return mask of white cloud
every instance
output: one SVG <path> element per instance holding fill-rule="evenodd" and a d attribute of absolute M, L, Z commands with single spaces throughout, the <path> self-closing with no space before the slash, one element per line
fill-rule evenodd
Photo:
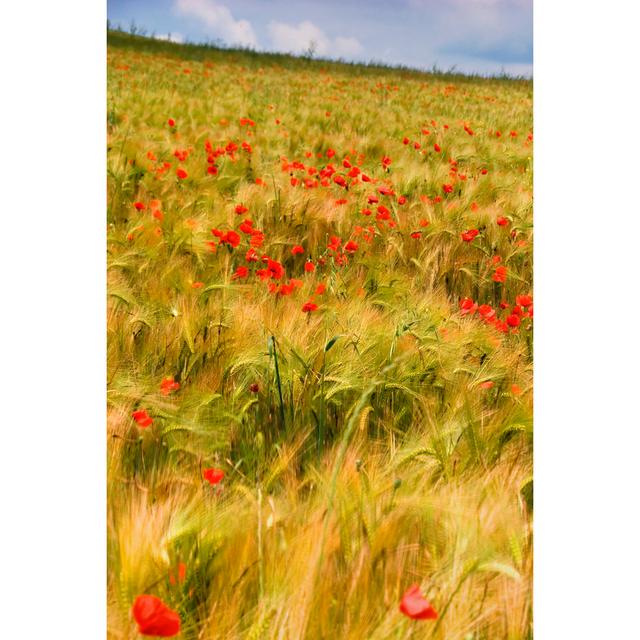
<path fill-rule="evenodd" d="M 213 0 L 175 0 L 175 7 L 182 15 L 195 17 L 203 21 L 215 34 L 230 44 L 257 48 L 258 44 L 256 36 L 250 23 L 246 20 L 235 20 L 227 7 L 219 4 Z"/>
<path fill-rule="evenodd" d="M 267 25 L 273 48 L 280 51 L 297 54 L 304 53 L 312 49 L 319 56 L 339 57 L 344 56 L 355 56 L 363 51 L 362 44 L 354 37 L 338 37 L 331 39 L 320 28 L 310 21 L 303 21 L 296 26 L 280 22 L 272 21 Z"/>
<path fill-rule="evenodd" d="M 168 34 L 156 34 L 155 39 L 168 41 L 176 43 L 183 43 L 184 39 L 183 35 L 179 33 L 170 33 Z"/>

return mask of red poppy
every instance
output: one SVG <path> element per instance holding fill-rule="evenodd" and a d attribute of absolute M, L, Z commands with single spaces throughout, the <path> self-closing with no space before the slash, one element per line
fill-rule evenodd
<path fill-rule="evenodd" d="M 496 268 L 496 269 L 493 275 L 493 281 L 503 283 L 506 281 L 507 273 L 507 268 L 504 266 L 500 266 Z"/>
<path fill-rule="evenodd" d="M 188 173 L 183 169 L 182 168 L 178 168 L 176 172 L 177 177 L 182 180 L 187 178 L 188 177 Z"/>
<path fill-rule="evenodd" d="M 460 309 L 462 314 L 465 315 L 469 313 L 473 314 L 478 309 L 478 305 L 470 298 L 462 298 L 459 303 Z"/>
<path fill-rule="evenodd" d="M 240 231 L 248 235 L 251 235 L 254 231 L 253 226 L 253 222 L 249 219 L 245 219 L 239 226 Z"/>
<path fill-rule="evenodd" d="M 315 271 L 315 265 L 311 262 L 307 261 L 304 266 L 304 270 L 309 273 Z"/>
<path fill-rule="evenodd" d="M 241 239 L 240 235 L 236 232 L 231 230 L 222 235 L 220 238 L 220 244 L 227 244 L 235 248 L 239 245 Z"/>
<path fill-rule="evenodd" d="M 139 426 L 145 428 L 150 426 L 153 422 L 152 418 L 148 414 L 146 410 L 142 409 L 142 410 L 133 411 L 132 416 Z"/>
<path fill-rule="evenodd" d="M 195 289 L 199 289 L 203 287 L 205 283 L 198 281 L 191 283 L 191 287 Z"/>
<path fill-rule="evenodd" d="M 381 160 L 383 167 L 387 168 L 388 167 L 389 167 L 392 162 L 391 158 L 387 156 L 383 156 L 382 160 Z"/>
<path fill-rule="evenodd" d="M 267 260 L 267 269 L 269 276 L 273 279 L 279 280 L 285 275 L 285 270 L 282 264 L 269 258 Z"/>
<path fill-rule="evenodd" d="M 442 188 L 443 188 L 444 193 L 448 194 L 453 192 L 453 185 L 449 184 L 443 184 Z"/>
<path fill-rule="evenodd" d="M 399 196 L 397 200 L 398 204 L 398 205 L 402 205 L 406 203 L 407 201 L 407 200 L 406 196 L 402 195 L 404 196 Z"/>
<path fill-rule="evenodd" d="M 495 310 L 491 306 L 487 304 L 483 304 L 478 307 L 478 312 L 480 316 L 487 320 L 492 319 L 495 315 Z"/>
<path fill-rule="evenodd" d="M 439 144 L 435 143 L 434 146 L 434 151 L 438 153 L 441 151 L 441 148 Z"/>
<path fill-rule="evenodd" d="M 177 635 L 180 631 L 180 617 L 176 612 L 168 608 L 166 604 L 159 598 L 155 596 L 143 594 L 138 596 L 133 604 L 132 613 L 138 625 L 138 630 L 140 634 L 149 636 L 170 637 Z"/>
<path fill-rule="evenodd" d="M 410 141 L 408 137 L 404 137 L 402 142 L 403 142 L 404 145 L 408 145 Z"/>
<path fill-rule="evenodd" d="M 218 167 L 214 164 L 212 164 L 207 167 L 207 173 L 210 175 L 217 175 L 218 171 Z"/>
<path fill-rule="evenodd" d="M 244 266 L 238 266 L 235 270 L 233 275 L 231 279 L 233 280 L 246 278 L 248 275 L 249 271 L 248 267 Z"/>
<path fill-rule="evenodd" d="M 238 204 L 235 208 L 235 213 L 239 215 L 241 215 L 247 212 L 248 208 L 242 204 Z"/>
<path fill-rule="evenodd" d="M 173 391 L 177 391 L 180 387 L 180 383 L 175 382 L 173 375 L 162 380 L 160 384 L 161 393 L 165 396 L 169 395 Z"/>
<path fill-rule="evenodd" d="M 523 392 L 522 391 L 519 385 L 514 383 L 511 387 L 511 392 L 512 390 L 513 395 L 519 395 Z"/>
<path fill-rule="evenodd" d="M 480 232 L 476 229 L 471 229 L 467 231 L 462 233 L 461 236 L 462 240 L 466 242 L 472 242 L 479 233 Z"/>
<path fill-rule="evenodd" d="M 528 295 L 519 295 L 517 296 L 516 297 L 516 303 L 522 307 L 528 307 L 532 305 L 533 301 L 532 297 Z"/>
<path fill-rule="evenodd" d="M 414 239 L 419 239 L 421 236 L 421 232 L 419 231 L 415 231 L 417 232 L 412 232 L 410 235 L 410 237 Z"/>
<path fill-rule="evenodd" d="M 176 123 L 174 119 L 173 118 L 169 118 L 167 122 L 168 126 L 171 127 L 175 127 Z"/>
<path fill-rule="evenodd" d="M 318 309 L 318 305 L 310 301 L 308 301 L 302 306 L 302 310 L 303 312 L 308 313 L 315 311 Z"/>
<path fill-rule="evenodd" d="M 489 380 L 490 381 L 485 381 L 481 383 L 480 383 L 479 387 L 483 389 L 490 389 L 494 386 L 494 382 Z"/>
<path fill-rule="evenodd" d="M 405 615 L 414 620 L 431 619 L 437 619 L 438 614 L 428 600 L 422 595 L 418 584 L 412 584 L 402 597 L 399 609 Z"/>
<path fill-rule="evenodd" d="M 507 317 L 506 321 L 509 326 L 514 328 L 519 326 L 521 322 L 520 316 L 516 314 L 512 314 Z"/>
<path fill-rule="evenodd" d="M 291 254 L 295 256 L 296 255 L 300 255 L 304 253 L 304 249 L 303 247 L 299 245 L 295 245 L 291 250 Z"/>
<path fill-rule="evenodd" d="M 208 481 L 212 485 L 216 485 L 223 479 L 225 474 L 223 470 L 219 469 L 211 468 L 207 468 L 203 470 L 203 475 L 204 479 Z"/>
<path fill-rule="evenodd" d="M 139 211 L 141 211 L 145 209 L 145 205 L 141 202 L 134 202 L 134 207 Z"/>
<path fill-rule="evenodd" d="M 496 221 L 499 226 L 506 226 L 508 223 L 508 219 L 502 216 L 499 216 Z"/>

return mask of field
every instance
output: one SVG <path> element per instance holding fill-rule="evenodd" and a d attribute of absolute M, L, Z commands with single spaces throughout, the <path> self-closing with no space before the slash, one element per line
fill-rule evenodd
<path fill-rule="evenodd" d="M 492 79 L 340 63 L 175 44 L 110 32 L 108 43 L 107 167 L 108 371 L 108 636 L 111 640 L 140 638 L 131 608 L 139 594 L 156 595 L 180 617 L 180 639 L 227 640 L 371 639 L 516 640 L 532 638 L 532 295 L 532 85 L 529 80 Z M 416 582 L 437 613 L 437 619 L 413 620 L 398 609 L 403 594 Z"/>

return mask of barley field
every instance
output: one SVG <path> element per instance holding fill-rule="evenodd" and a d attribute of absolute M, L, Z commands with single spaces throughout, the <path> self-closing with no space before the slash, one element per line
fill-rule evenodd
<path fill-rule="evenodd" d="M 112 31 L 108 33 L 107 214 L 108 639 L 119 640 L 170 635 L 187 640 L 410 640 L 524 640 L 532 638 L 532 353 L 533 347 L 532 82 L 519 79 L 469 77 L 168 43 Z M 160 627 L 140 625 L 141 594 L 161 599 Z M 415 584 L 435 615 L 409 615 L 403 601 Z"/>

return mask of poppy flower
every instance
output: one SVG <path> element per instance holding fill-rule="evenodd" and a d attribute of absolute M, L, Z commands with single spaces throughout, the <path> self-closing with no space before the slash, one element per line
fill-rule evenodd
<path fill-rule="evenodd" d="M 319 306 L 311 301 L 307 301 L 302 307 L 302 311 L 305 313 L 309 313 L 317 310 Z"/>
<path fill-rule="evenodd" d="M 503 283 L 506 281 L 507 273 L 507 268 L 504 266 L 500 266 L 496 268 L 496 269 L 493 275 L 493 281 Z"/>
<path fill-rule="evenodd" d="M 512 314 L 507 317 L 506 322 L 509 326 L 515 328 L 519 326 L 521 322 L 520 316 L 516 314 Z"/>
<path fill-rule="evenodd" d="M 244 233 L 248 235 L 251 235 L 254 231 L 253 227 L 253 223 L 250 219 L 246 219 L 240 224 L 239 229 Z"/>
<path fill-rule="evenodd" d="M 533 301 L 532 297 L 528 295 L 520 295 L 516 296 L 516 302 L 519 306 L 524 307 L 528 307 L 532 305 Z"/>
<path fill-rule="evenodd" d="M 162 380 L 160 384 L 161 393 L 165 396 L 169 395 L 173 391 L 177 391 L 180 387 L 180 383 L 174 381 L 174 377 L 170 376 Z"/>
<path fill-rule="evenodd" d="M 478 312 L 480 316 L 487 320 L 491 319 L 495 316 L 495 312 L 491 306 L 487 304 L 483 304 L 478 307 Z"/>
<path fill-rule="evenodd" d="M 176 171 L 176 176 L 177 174 L 178 179 L 183 180 L 187 178 L 188 177 L 188 173 L 183 169 L 182 168 L 178 168 Z"/>
<path fill-rule="evenodd" d="M 300 255 L 304 253 L 304 249 L 303 247 L 299 245 L 295 245 L 291 250 L 291 254 L 295 256 L 296 255 Z"/>
<path fill-rule="evenodd" d="M 231 279 L 233 280 L 246 278 L 248 275 L 249 271 L 248 267 L 244 266 L 238 266 L 235 270 L 233 275 Z"/>
<path fill-rule="evenodd" d="M 513 385 L 512 383 L 511 390 L 512 394 L 517 396 L 521 394 L 523 392 L 522 391 L 519 385 L 514 383 Z"/>
<path fill-rule="evenodd" d="M 135 206 L 136 210 L 141 211 L 145 209 L 145 205 L 141 202 L 134 202 L 134 208 Z"/>
<path fill-rule="evenodd" d="M 169 118 L 167 122 L 168 126 L 174 128 L 176 124 L 176 122 L 173 118 Z"/>
<path fill-rule="evenodd" d="M 438 615 L 429 601 L 422 595 L 418 584 L 414 584 L 407 589 L 402 597 L 399 609 L 405 615 L 414 620 L 433 619 L 437 619 Z"/>
<path fill-rule="evenodd" d="M 235 212 L 237 215 L 241 215 L 247 212 L 248 208 L 242 204 L 238 204 L 235 208 Z"/>
<path fill-rule="evenodd" d="M 216 485 L 223 479 L 225 474 L 223 470 L 219 469 L 211 468 L 207 468 L 203 470 L 203 475 L 204 479 L 208 481 L 210 485 Z"/>
<path fill-rule="evenodd" d="M 387 156 L 383 156 L 381 162 L 383 166 L 383 167 L 388 168 L 392 162 L 391 158 Z"/>
<path fill-rule="evenodd" d="M 315 271 L 315 266 L 311 261 L 310 263 L 309 261 L 305 263 L 304 268 L 305 272 L 306 272 L 310 273 Z"/>
<path fill-rule="evenodd" d="M 398 204 L 398 205 L 402 205 L 406 203 L 407 201 L 407 200 L 406 196 L 402 195 L 404 196 L 399 196 L 397 200 Z"/>
<path fill-rule="evenodd" d="M 150 426 L 153 422 L 152 418 L 148 414 L 146 410 L 142 409 L 142 410 L 133 411 L 132 416 L 139 426 L 145 428 Z"/>
<path fill-rule="evenodd" d="M 269 276 L 273 279 L 280 280 L 284 276 L 285 270 L 282 264 L 276 261 L 271 259 L 267 259 L 267 269 Z"/>
<path fill-rule="evenodd" d="M 508 223 L 508 219 L 502 216 L 499 216 L 496 221 L 499 226 L 506 226 Z"/>
<path fill-rule="evenodd" d="M 490 381 L 485 381 L 481 383 L 480 383 L 479 387 L 483 389 L 490 389 L 494 386 L 494 382 L 489 380 Z"/>
<path fill-rule="evenodd" d="M 205 283 L 198 281 L 197 282 L 193 282 L 191 285 L 191 287 L 195 289 L 199 289 L 203 287 Z"/>
<path fill-rule="evenodd" d="M 222 235 L 220 238 L 220 244 L 227 244 L 235 248 L 239 245 L 241 239 L 240 235 L 236 232 L 231 230 Z"/>
<path fill-rule="evenodd" d="M 462 314 L 465 315 L 469 313 L 473 314 L 478 309 L 478 305 L 470 298 L 462 298 L 459 303 L 460 309 Z"/>
<path fill-rule="evenodd" d="M 259 384 L 257 383 L 252 383 L 249 388 L 249 390 L 253 393 L 258 393 L 260 389 Z"/>
<path fill-rule="evenodd" d="M 442 188 L 443 188 L 444 193 L 449 194 L 453 192 L 453 185 L 449 184 L 443 184 Z"/>
<path fill-rule="evenodd" d="M 403 142 L 404 145 L 408 145 L 410 141 L 408 137 L 404 137 L 402 142 Z"/>
<path fill-rule="evenodd" d="M 439 144 L 435 143 L 434 146 L 434 151 L 438 153 L 441 152 L 441 148 Z"/>
<path fill-rule="evenodd" d="M 476 229 L 471 229 L 467 231 L 462 233 L 461 236 L 462 240 L 466 242 L 472 242 L 479 233 L 480 232 Z"/>
<path fill-rule="evenodd" d="M 218 171 L 218 167 L 214 164 L 212 164 L 207 167 L 207 173 L 210 175 L 217 175 Z"/>
<path fill-rule="evenodd" d="M 171 637 L 177 635 L 180 631 L 180 617 L 176 612 L 168 608 L 166 604 L 159 598 L 155 596 L 143 594 L 138 596 L 135 601 L 132 608 L 133 616 L 138 626 L 139 633 L 143 635 L 165 637 Z"/>

